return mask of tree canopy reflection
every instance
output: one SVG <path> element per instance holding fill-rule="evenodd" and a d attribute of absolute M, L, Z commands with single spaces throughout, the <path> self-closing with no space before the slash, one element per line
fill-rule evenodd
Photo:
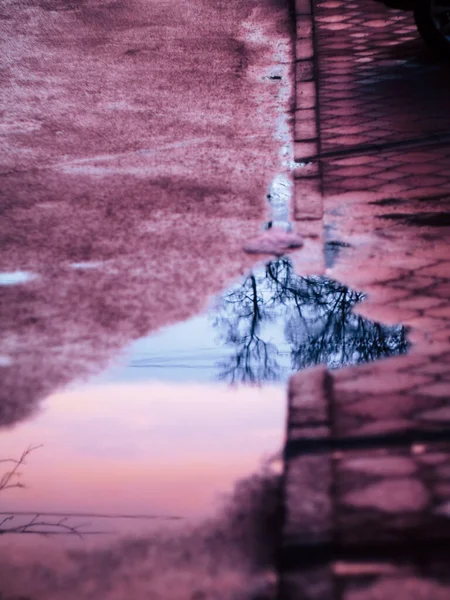
<path fill-rule="evenodd" d="M 354 291 L 337 282 L 321 276 L 301 277 L 296 274 L 291 261 L 284 257 L 268 263 L 245 278 L 243 282 L 236 285 L 219 298 L 212 319 L 220 340 L 229 350 L 228 356 L 219 362 L 220 379 L 233 383 L 274 381 L 285 378 L 286 366 L 291 372 L 322 363 L 332 368 L 365 362 L 402 353 L 408 349 L 404 326 L 384 326 L 352 313 L 352 307 L 364 298 L 364 293 Z"/>

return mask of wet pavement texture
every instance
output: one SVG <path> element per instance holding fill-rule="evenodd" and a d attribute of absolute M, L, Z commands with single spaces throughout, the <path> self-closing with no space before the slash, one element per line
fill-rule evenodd
<path fill-rule="evenodd" d="M 364 600 L 374 598 L 445 598 L 450 594 L 447 568 L 450 533 L 449 506 L 450 378 L 450 259 L 448 248 L 450 193 L 449 110 L 449 65 L 432 61 L 418 36 L 411 13 L 392 10 L 370 0 L 312 2 L 297 0 L 297 28 L 295 157 L 299 164 L 295 182 L 295 214 L 300 235 L 303 227 L 323 235 L 324 242 L 340 248 L 335 258 L 323 265 L 327 275 L 368 295 L 355 312 L 387 324 L 400 322 L 408 326 L 409 354 L 334 372 L 320 368 L 295 375 L 290 381 L 285 476 L 285 518 L 283 536 L 281 598 Z M 317 252 L 310 259 L 318 264 Z"/>
<path fill-rule="evenodd" d="M 249 273 L 276 245 L 277 253 L 300 243 L 288 229 L 292 150 L 288 109 L 292 90 L 292 25 L 286 3 L 278 0 L 256 1 L 191 0 L 184 2 L 145 0 L 7 0 L 0 5 L 1 92 L 0 355 L 0 595 L 2 599 L 139 598 L 169 599 L 249 598 L 261 589 L 274 594 L 274 525 L 279 529 L 280 451 L 283 440 L 286 406 L 283 386 L 242 388 L 210 380 L 201 364 L 189 355 L 189 373 L 177 359 L 195 349 L 205 355 L 205 343 L 214 346 L 202 317 L 212 298 Z M 148 364 L 150 350 L 170 368 L 155 370 Z M 221 351 L 220 358 L 227 360 L 236 349 Z M 215 361 L 207 351 L 205 358 L 213 368 Z M 262 229 L 265 222 L 272 222 L 272 231 Z"/>
<path fill-rule="evenodd" d="M 128 367 L 140 370 L 143 378 L 177 381 L 222 381 L 232 384 L 261 384 L 275 382 L 285 383 L 292 374 L 309 366 L 324 364 L 333 369 L 406 352 L 408 348 L 406 329 L 402 325 L 386 326 L 373 322 L 353 313 L 353 307 L 364 299 L 363 295 L 325 277 L 301 277 L 296 275 L 291 259 L 284 257 L 254 269 L 251 273 L 213 301 L 206 314 L 168 328 L 155 335 L 138 341 L 125 353 L 129 355 Z M 101 378 L 110 380 L 108 370 Z M 140 377 L 138 373 L 133 376 L 134 381 Z"/>
<path fill-rule="evenodd" d="M 41 0 L 7 0 L 0 9 L 2 36 L 2 107 L 1 192 L 2 198 L 0 282 L 7 283 L 1 290 L 2 381 L 0 422 L 11 424 L 32 413 L 46 396 L 73 379 L 102 369 L 122 346 L 161 326 L 190 317 L 204 309 L 209 296 L 224 289 L 229 282 L 248 271 L 257 259 L 242 252 L 242 246 L 260 234 L 261 224 L 269 217 L 265 199 L 272 180 L 284 170 L 286 136 L 289 132 L 285 112 L 290 93 L 290 23 L 283 3 L 202 1 L 181 3 L 134 0 L 130 2 Z M 25 280 L 28 285 L 10 285 Z"/>
<path fill-rule="evenodd" d="M 211 498 L 220 488 L 257 467 L 261 457 L 279 453 L 285 417 L 285 385 L 293 373 L 314 365 L 325 364 L 330 370 L 407 352 L 406 329 L 402 325 L 386 326 L 372 322 L 352 312 L 355 305 L 364 299 L 363 295 L 325 277 L 301 277 L 296 274 L 291 260 L 283 257 L 257 267 L 247 276 L 211 302 L 211 307 L 205 314 L 162 329 L 129 345 L 106 370 L 84 382 L 78 381 L 46 398 L 43 408 L 35 418 L 2 433 L 3 449 L 10 456 L 19 456 L 30 440 L 43 440 L 43 445 L 26 456 L 33 465 L 25 480 L 34 491 L 25 494 L 20 486 L 9 492 L 3 514 L 16 516 L 3 524 L 2 531 L 16 531 L 34 514 L 51 516 L 50 510 L 61 511 L 62 503 L 68 515 L 91 514 L 89 526 L 84 525 L 80 534 L 91 535 L 103 529 L 96 514 L 144 514 L 149 506 L 157 516 L 152 520 L 183 519 L 210 511 Z M 108 518 L 106 531 L 131 525 L 121 519 Z M 139 489 L 139 499 L 120 491 L 128 477 L 136 494 Z M 174 495 L 174 487 L 187 490 L 185 496 Z M 132 524 L 142 531 L 147 518 Z M 13 476 L 12 483 L 21 483 L 20 477 Z M 237 444 L 241 437 L 243 448 Z"/>
<path fill-rule="evenodd" d="M 447 564 L 449 532 L 450 260 L 447 248 L 450 170 L 448 92 L 449 66 L 431 61 L 419 40 L 411 16 L 368 0 L 297 0 L 294 41 L 290 6 L 282 0 L 234 2 L 198 0 L 194 2 L 7 0 L 0 9 L 3 51 L 2 200 L 0 285 L 2 342 L 1 452 L 0 523 L 0 542 L 0 597 L 11 600 L 149 597 L 162 600 L 375 599 L 448 598 Z"/>

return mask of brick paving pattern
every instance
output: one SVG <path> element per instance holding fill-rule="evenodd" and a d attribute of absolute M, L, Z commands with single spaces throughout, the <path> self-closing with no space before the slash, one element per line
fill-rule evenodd
<path fill-rule="evenodd" d="M 285 475 L 285 517 L 281 565 L 280 598 L 327 600 L 442 599 L 450 597 L 450 382 L 450 254 L 448 250 L 450 223 L 450 65 L 431 61 L 419 39 L 410 13 L 392 10 L 372 0 L 297 1 L 296 79 L 298 88 L 295 120 L 296 160 L 303 164 L 296 171 L 295 213 L 300 233 L 311 221 L 322 226 L 325 242 L 346 244 L 325 271 L 328 276 L 367 294 L 367 299 L 355 310 L 368 318 L 390 324 L 402 323 L 408 327 L 411 346 L 409 354 L 331 372 L 321 367 L 297 374 L 290 383 Z"/>

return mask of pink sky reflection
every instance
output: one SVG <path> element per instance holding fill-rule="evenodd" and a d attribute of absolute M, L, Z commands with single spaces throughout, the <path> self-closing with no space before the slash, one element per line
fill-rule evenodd
<path fill-rule="evenodd" d="M 233 388 L 218 384 L 146 383 L 98 384 L 66 389 L 50 397 L 37 417 L 2 433 L 2 457 L 17 457 L 29 445 L 44 444 L 29 456 L 21 476 L 28 489 L 10 489 L 2 495 L 2 510 L 37 511 L 165 514 L 193 518 L 210 514 L 222 494 L 231 490 L 234 482 L 258 469 L 262 460 L 279 451 L 283 444 L 285 413 L 285 390 L 281 387 L 245 387 Z"/>

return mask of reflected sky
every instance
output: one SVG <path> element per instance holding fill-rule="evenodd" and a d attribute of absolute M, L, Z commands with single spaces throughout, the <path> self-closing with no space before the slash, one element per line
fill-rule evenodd
<path fill-rule="evenodd" d="M 289 258 L 281 258 L 267 264 L 249 275 L 241 284 L 237 285 L 221 297 L 217 303 L 213 323 L 221 341 L 231 352 L 231 356 L 219 363 L 220 370 L 219 378 L 231 382 L 256 382 L 285 380 L 292 372 L 323 363 L 331 369 L 370 361 L 402 353 L 407 350 L 406 331 L 401 325 L 387 326 L 370 321 L 352 312 L 353 307 L 364 299 L 364 294 L 325 277 L 302 277 L 296 274 Z"/>
<path fill-rule="evenodd" d="M 16 285 L 28 282 L 36 278 L 36 275 L 30 272 L 17 270 L 18 271 L 4 272 L 0 272 L 0 286 Z"/>
<path fill-rule="evenodd" d="M 408 346 L 403 326 L 383 326 L 353 314 L 351 308 L 365 296 L 325 277 L 301 277 L 295 274 L 292 263 L 287 257 L 260 266 L 213 301 L 206 314 L 161 330 L 130 345 L 109 369 L 88 381 L 75 383 L 48 398 L 35 418 L 2 433 L 2 456 L 17 457 L 31 444 L 44 444 L 28 456 L 22 479 L 29 489 L 15 488 L 2 492 L 2 511 L 131 514 L 187 519 L 196 519 L 213 513 L 221 494 L 231 490 L 235 481 L 260 467 L 262 459 L 275 456 L 282 447 L 286 415 L 285 382 L 294 371 L 321 363 L 336 368 L 405 352 Z M 116 518 L 107 520 L 106 529 L 120 532 L 153 527 L 152 520 L 137 522 Z M 87 528 L 105 530 L 105 523 L 89 517 Z"/>
<path fill-rule="evenodd" d="M 27 489 L 7 489 L 2 495 L 2 510 L 27 511 L 53 511 L 151 515 L 196 518 L 212 513 L 221 495 L 231 490 L 236 480 L 258 469 L 262 459 L 272 457 L 280 448 L 285 416 L 285 399 L 283 390 L 272 386 L 247 389 L 219 385 L 132 381 L 112 384 L 97 382 L 70 388 L 50 397 L 38 417 L 2 434 L 2 454 L 17 457 L 30 444 L 44 443 L 27 457 L 27 465 L 21 469 Z M 107 526 L 127 530 L 135 524 L 119 520 L 109 520 Z M 138 527 L 149 526 L 153 523 L 140 523 Z"/>
<path fill-rule="evenodd" d="M 98 381 L 193 381 L 202 382 L 225 381 L 231 383 L 285 383 L 292 373 L 310 366 L 325 364 L 331 369 L 403 353 L 408 347 L 405 328 L 401 326 L 384 326 L 352 313 L 352 308 L 364 299 L 364 295 L 326 277 L 301 277 L 296 274 L 289 258 L 280 258 L 259 267 L 216 299 L 205 314 L 167 328 L 133 343 L 114 366 L 99 377 Z"/>

